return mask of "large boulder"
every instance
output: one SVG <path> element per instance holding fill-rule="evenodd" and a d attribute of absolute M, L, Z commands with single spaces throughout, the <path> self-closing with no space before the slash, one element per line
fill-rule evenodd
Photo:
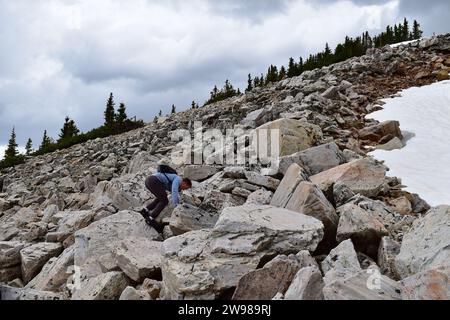
<path fill-rule="evenodd" d="M 359 135 L 360 139 L 364 140 L 368 140 L 378 142 L 383 138 L 387 136 L 391 136 L 392 138 L 396 137 L 400 139 L 404 139 L 403 138 L 400 128 L 400 123 L 397 121 L 385 121 L 385 122 L 375 125 L 364 128 L 359 131 Z"/>
<path fill-rule="evenodd" d="M 294 279 L 290 285 L 284 296 L 284 300 L 323 300 L 323 292 L 324 284 L 321 272 L 317 267 L 306 267 L 299 270 Z"/>
<path fill-rule="evenodd" d="M 259 189 L 259 190 L 252 192 L 247 198 L 246 205 L 269 205 L 273 196 L 273 192 L 263 189 Z"/>
<path fill-rule="evenodd" d="M 22 228 L 31 223 L 39 221 L 38 212 L 30 208 L 21 208 L 12 218 L 12 219 L 17 227 Z"/>
<path fill-rule="evenodd" d="M 341 278 L 329 284 L 325 285 L 323 292 L 325 300 L 401 300 L 401 286 L 396 282 L 385 276 L 380 275 L 372 280 L 373 275 L 370 273 L 365 271 L 361 271 L 346 278 Z"/>
<path fill-rule="evenodd" d="M 315 145 L 318 141 L 322 139 L 322 131 L 318 126 L 305 122 L 292 119 L 280 119 L 275 121 L 265 124 L 256 129 L 258 136 L 258 149 L 265 148 L 268 150 L 272 147 L 270 142 L 271 140 L 271 130 L 280 130 L 278 135 L 279 139 L 280 156 L 287 156 L 309 148 Z M 265 141 L 261 140 L 265 132 L 267 135 Z M 268 144 L 268 146 L 260 146 L 261 143 Z"/>
<path fill-rule="evenodd" d="M 378 252 L 378 264 L 383 275 L 385 275 L 395 280 L 399 280 L 398 272 L 397 272 L 395 264 L 395 260 L 400 251 L 400 244 L 396 242 L 396 241 L 389 237 L 383 237 L 381 240 Z"/>
<path fill-rule="evenodd" d="M 14 241 L 0 241 L 0 269 L 20 265 L 21 262 L 20 257 L 20 252 L 23 248 L 27 246 L 27 244 L 22 242 Z"/>
<path fill-rule="evenodd" d="M 277 253 L 282 254 L 288 252 L 293 253 L 303 250 L 314 251 L 323 237 L 323 224 L 318 220 L 293 211 L 269 206 L 260 206 L 249 205 L 245 206 L 224 209 L 216 225 L 212 231 L 212 236 L 218 240 L 213 242 L 212 251 L 231 254 L 253 254 L 257 252 L 259 246 L 265 243 L 265 252 L 273 254 Z M 270 243 L 265 242 L 270 239 Z"/>
<path fill-rule="evenodd" d="M 21 277 L 22 274 L 20 265 L 17 265 L 15 266 L 0 268 L 0 283 L 6 283 L 13 280 L 18 278 Z"/>
<path fill-rule="evenodd" d="M 358 257 L 351 240 L 346 240 L 333 249 L 330 253 L 322 263 L 322 270 L 325 276 L 324 280 L 326 284 L 331 283 L 341 278 L 356 274 L 362 270 L 359 262 Z"/>
<path fill-rule="evenodd" d="M 21 260 L 22 276 L 23 281 L 27 283 L 31 280 L 40 272 L 42 268 L 47 262 L 51 258 L 58 256 L 63 250 L 62 244 L 57 243 L 39 243 L 25 248 L 20 251 Z"/>
<path fill-rule="evenodd" d="M 94 211 L 68 211 L 66 212 L 61 212 L 62 218 L 58 222 L 58 229 L 54 232 L 47 234 L 47 240 L 54 240 L 58 242 L 62 242 L 65 240 L 75 232 L 88 226 L 93 220 L 96 215 Z"/>
<path fill-rule="evenodd" d="M 147 278 L 159 277 L 161 274 L 161 258 L 162 260 L 161 250 L 162 242 L 153 241 L 146 238 L 129 238 L 121 242 L 116 252 L 116 259 L 118 267 L 130 278 L 135 282 L 142 283 Z"/>
<path fill-rule="evenodd" d="M 400 300 L 400 284 L 381 274 L 376 266 L 370 267 L 366 270 L 362 270 L 358 257 L 351 240 L 346 240 L 330 252 L 326 259 L 322 263 L 322 269 L 325 275 L 324 280 L 325 285 L 323 290 L 324 300 Z"/>
<path fill-rule="evenodd" d="M 396 266 L 401 278 L 405 278 L 427 270 L 450 268 L 450 206 L 440 206 L 430 210 L 425 217 L 415 221 L 410 231 L 405 234 L 399 254 L 396 258 Z"/>
<path fill-rule="evenodd" d="M 74 265 L 74 248 L 70 247 L 63 252 L 59 257 L 55 258 L 51 258 L 44 266 L 39 274 L 32 280 L 27 284 L 26 288 L 34 289 L 42 291 L 53 291 L 58 290 L 61 286 L 65 284 L 70 275 L 69 271 L 69 267 Z"/>
<path fill-rule="evenodd" d="M 305 170 L 297 164 L 293 163 L 288 169 L 283 179 L 277 189 L 271 201 L 271 205 L 283 208 L 287 205 L 297 187 L 300 182 L 309 180 Z"/>
<path fill-rule="evenodd" d="M 163 245 L 163 252 L 164 256 L 162 268 L 164 287 L 163 296 L 167 299 L 212 299 L 226 296 L 229 291 L 236 287 L 241 277 L 256 269 L 264 258 L 280 254 L 290 254 L 305 250 L 314 251 L 323 236 L 323 224 L 314 218 L 284 209 L 267 206 L 246 205 L 241 207 L 227 208 L 223 211 L 214 229 L 193 231 L 166 240 Z"/>
<path fill-rule="evenodd" d="M 99 208 L 106 207 L 110 205 L 119 210 L 125 210 L 142 204 L 135 198 L 126 193 L 121 190 L 121 186 L 119 182 L 115 182 L 101 181 L 97 186 L 94 191 L 90 196 L 89 203 L 93 208 Z"/>
<path fill-rule="evenodd" d="M 66 300 L 66 297 L 62 294 L 53 292 L 45 291 L 41 291 L 33 289 L 23 288 L 16 288 L 8 286 L 0 285 L 0 300 L 7 300 L 12 301 L 16 300 L 33 301 L 47 301 Z"/>
<path fill-rule="evenodd" d="M 350 238 L 358 251 L 365 252 L 374 256 L 376 256 L 378 251 L 380 241 L 382 237 L 388 235 L 389 233 L 385 227 L 383 222 L 372 212 L 354 202 L 350 202 L 338 208 L 339 220 L 339 224 L 337 230 L 337 241 L 341 242 Z"/>
<path fill-rule="evenodd" d="M 200 207 L 203 211 L 214 213 L 219 213 L 225 208 L 230 207 L 234 207 L 243 205 L 246 201 L 246 199 L 239 196 L 233 195 L 228 193 L 224 193 L 216 190 L 211 191 L 206 193 L 205 198 Z"/>
<path fill-rule="evenodd" d="M 387 170 L 385 166 L 377 163 L 373 160 L 369 158 L 357 160 L 339 166 L 310 177 L 311 182 L 319 186 L 324 191 L 330 190 L 333 185 L 339 183 L 345 185 L 356 194 L 360 194 L 369 197 L 376 197 L 380 192 L 384 186 Z"/>
<path fill-rule="evenodd" d="M 177 206 L 172 213 L 172 215 L 170 218 L 170 226 L 171 230 L 174 235 L 179 235 L 183 233 L 195 230 L 207 229 L 208 228 L 213 228 L 218 219 L 219 215 L 212 211 L 206 211 L 194 206 L 187 204 L 183 204 Z"/>
<path fill-rule="evenodd" d="M 298 212 L 315 218 L 321 221 L 324 225 L 324 230 L 325 234 L 324 239 L 324 246 L 332 245 L 336 239 L 336 230 L 339 222 L 339 218 L 332 204 L 327 199 L 321 190 L 315 185 L 309 182 L 303 181 L 299 183 L 299 184 L 285 207 L 286 209 Z"/>
<path fill-rule="evenodd" d="M 402 290 L 402 298 L 405 300 L 450 300 L 450 283 L 449 279 L 450 269 L 442 271 L 434 270 L 425 271 L 405 279 L 401 282 Z"/>
<path fill-rule="evenodd" d="M 344 155 L 336 144 L 335 142 L 330 143 L 310 148 L 288 156 L 281 157 L 279 164 L 279 173 L 285 174 L 289 167 L 294 163 L 298 164 L 307 170 L 310 175 L 314 175 L 345 163 L 346 159 Z"/>
<path fill-rule="evenodd" d="M 189 165 L 184 168 L 183 176 L 184 178 L 188 178 L 194 181 L 203 181 L 211 177 L 221 170 L 221 168 L 207 165 Z"/>
<path fill-rule="evenodd" d="M 262 268 L 251 272 L 242 277 L 239 282 L 233 296 L 233 300 L 270 300 L 278 293 L 285 293 L 300 268 L 299 263 L 294 257 L 290 258 L 282 256 L 275 259 Z"/>
<path fill-rule="evenodd" d="M 271 177 L 261 175 L 251 171 L 246 171 L 245 174 L 248 181 L 251 184 L 267 188 L 268 189 L 273 191 L 277 190 L 278 187 L 280 183 L 280 181 Z"/>
<path fill-rule="evenodd" d="M 75 290 L 72 296 L 72 300 L 118 300 L 121 294 L 128 285 L 130 283 L 124 274 L 125 273 L 113 271 L 115 272 L 109 272 L 87 280 L 81 283 L 81 288 Z"/>
<path fill-rule="evenodd" d="M 139 237 L 147 238 L 151 240 L 157 240 L 161 239 L 160 235 L 152 228 L 147 225 L 142 217 L 139 213 L 131 211 L 122 211 L 114 215 L 105 218 L 93 223 L 86 228 L 80 230 L 75 233 L 75 265 L 82 268 L 82 274 L 88 277 L 93 277 L 108 271 L 116 270 L 117 264 L 114 253 L 121 241 L 131 237 Z"/>

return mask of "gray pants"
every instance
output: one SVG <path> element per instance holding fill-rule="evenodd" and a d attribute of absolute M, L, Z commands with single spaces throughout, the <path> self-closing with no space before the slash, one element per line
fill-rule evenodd
<path fill-rule="evenodd" d="M 150 211 L 151 218 L 152 216 L 155 220 L 169 203 L 168 196 L 167 198 L 167 193 L 162 182 L 155 176 L 151 176 L 146 179 L 145 184 L 146 188 L 157 198 L 153 202 L 148 205 L 146 209 Z"/>

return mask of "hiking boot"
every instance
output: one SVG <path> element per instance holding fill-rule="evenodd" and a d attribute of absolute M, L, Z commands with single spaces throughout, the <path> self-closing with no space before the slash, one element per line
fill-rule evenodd
<path fill-rule="evenodd" d="M 144 218 L 144 219 L 148 219 L 150 216 L 150 211 L 147 209 L 145 208 L 141 210 L 140 213 Z"/>
<path fill-rule="evenodd" d="M 163 225 L 159 223 L 155 220 L 150 217 L 145 219 L 146 223 L 153 228 L 159 233 L 162 234 L 164 229 L 164 225 Z"/>

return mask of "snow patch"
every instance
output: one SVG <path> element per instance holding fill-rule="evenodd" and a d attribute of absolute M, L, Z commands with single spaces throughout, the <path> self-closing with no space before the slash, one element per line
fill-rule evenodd
<path fill-rule="evenodd" d="M 418 39 L 414 40 L 406 41 L 390 45 L 391 48 L 395 48 L 418 42 L 419 42 L 423 39 Z"/>
<path fill-rule="evenodd" d="M 399 177 L 409 192 L 417 193 L 432 206 L 437 206 L 443 204 L 450 204 L 450 145 L 449 141 L 450 131 L 450 81 L 445 81 L 418 88 L 414 87 L 401 92 L 401 97 L 383 100 L 388 104 L 383 106 L 384 109 L 368 115 L 367 118 L 373 118 L 379 121 L 396 120 L 400 122 L 402 131 L 407 131 L 415 134 L 407 143 L 406 147 L 400 150 L 389 151 L 377 150 L 371 153 L 376 158 L 384 161 L 390 169 L 389 175 Z"/>

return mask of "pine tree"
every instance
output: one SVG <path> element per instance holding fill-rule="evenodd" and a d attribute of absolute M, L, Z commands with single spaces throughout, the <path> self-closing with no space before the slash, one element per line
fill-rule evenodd
<path fill-rule="evenodd" d="M 48 137 L 47 133 L 47 129 L 46 131 L 45 129 L 43 137 L 41 144 L 39 148 L 40 151 L 47 149 L 51 144 L 52 142 L 50 137 Z"/>
<path fill-rule="evenodd" d="M 191 109 L 196 109 L 196 105 L 195 101 L 192 101 L 191 105 Z"/>
<path fill-rule="evenodd" d="M 26 144 L 25 151 L 26 149 L 26 155 L 29 156 L 30 156 L 33 151 L 32 141 L 31 138 L 29 138 Z"/>
<path fill-rule="evenodd" d="M 16 142 L 16 137 L 15 128 L 13 127 L 11 134 L 10 140 L 9 140 L 7 149 L 6 149 L 4 158 L 5 158 L 6 161 L 10 161 L 17 157 L 19 153 L 17 147 L 18 149 L 18 145 Z"/>
<path fill-rule="evenodd" d="M 400 40 L 405 41 L 410 40 L 409 23 L 407 19 L 405 17 L 404 20 L 402 30 L 402 39 Z"/>
<path fill-rule="evenodd" d="M 414 20 L 413 24 L 412 39 L 412 40 L 416 40 L 421 38 L 423 34 L 423 32 L 420 25 L 417 21 L 418 20 Z"/>
<path fill-rule="evenodd" d="M 120 125 L 123 125 L 128 118 L 126 112 L 126 107 L 124 103 L 120 103 L 116 117 L 116 123 Z"/>
<path fill-rule="evenodd" d="M 68 116 L 65 118 L 65 122 L 61 131 L 60 136 L 59 134 L 60 141 L 64 139 L 71 138 L 78 135 L 80 132 L 75 123 L 73 119 L 72 121 Z"/>
<path fill-rule="evenodd" d="M 175 114 L 176 112 L 176 108 L 174 104 L 172 106 L 171 114 Z"/>
<path fill-rule="evenodd" d="M 105 126 L 110 128 L 114 126 L 115 122 L 115 105 L 113 93 L 111 93 L 109 98 L 107 104 L 104 114 L 105 120 Z"/>
<path fill-rule="evenodd" d="M 246 91 L 246 92 L 250 92 L 253 88 L 253 81 L 251 75 L 252 74 L 248 74 L 248 85 Z"/>
<path fill-rule="evenodd" d="M 278 79 L 279 81 L 284 79 L 285 78 L 287 74 L 286 70 L 284 66 L 283 65 L 280 69 L 279 76 L 278 74 Z"/>
<path fill-rule="evenodd" d="M 292 77 L 296 76 L 297 72 L 297 66 L 294 59 L 291 57 L 289 60 L 288 69 L 287 73 L 288 77 Z"/>

